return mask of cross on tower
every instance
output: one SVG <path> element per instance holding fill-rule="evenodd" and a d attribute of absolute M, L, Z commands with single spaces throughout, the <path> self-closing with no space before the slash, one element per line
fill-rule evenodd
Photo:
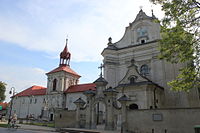
<path fill-rule="evenodd" d="M 98 68 L 100 69 L 101 73 L 100 72 L 100 77 L 102 77 L 102 71 L 104 67 L 104 66 L 101 62 L 101 64 Z"/>

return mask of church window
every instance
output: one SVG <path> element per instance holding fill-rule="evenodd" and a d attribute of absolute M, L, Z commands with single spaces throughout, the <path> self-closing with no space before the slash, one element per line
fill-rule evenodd
<path fill-rule="evenodd" d="M 134 110 L 138 109 L 138 105 L 136 104 L 130 104 L 129 107 L 130 110 Z"/>
<path fill-rule="evenodd" d="M 145 42 L 145 40 L 141 40 L 141 44 L 144 44 Z"/>
<path fill-rule="evenodd" d="M 134 82 L 137 80 L 137 76 L 133 76 L 135 75 L 132 76 L 128 79 L 130 80 L 130 84 L 136 83 Z"/>
<path fill-rule="evenodd" d="M 140 73 L 144 76 L 148 75 L 149 73 L 149 67 L 146 65 L 142 65 L 140 69 Z"/>
<path fill-rule="evenodd" d="M 26 103 L 25 102 L 25 99 L 23 99 L 22 104 Z"/>
<path fill-rule="evenodd" d="M 130 83 L 134 83 L 135 82 L 135 78 L 133 77 L 130 78 Z"/>
<path fill-rule="evenodd" d="M 57 84 L 57 80 L 55 78 L 53 81 L 53 91 L 57 90 L 56 89 Z"/>
<path fill-rule="evenodd" d="M 37 99 L 35 97 L 35 105 L 37 103 Z"/>

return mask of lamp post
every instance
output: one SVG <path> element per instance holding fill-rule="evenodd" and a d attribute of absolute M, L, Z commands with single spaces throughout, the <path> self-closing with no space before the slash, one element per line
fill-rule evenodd
<path fill-rule="evenodd" d="M 10 119 L 12 111 L 13 100 L 13 96 L 14 96 L 16 92 L 15 93 L 15 88 L 13 87 L 11 87 L 11 89 L 9 93 L 9 94 L 13 94 L 12 95 L 10 106 L 10 110 L 8 120 L 8 124 L 10 124 Z"/>

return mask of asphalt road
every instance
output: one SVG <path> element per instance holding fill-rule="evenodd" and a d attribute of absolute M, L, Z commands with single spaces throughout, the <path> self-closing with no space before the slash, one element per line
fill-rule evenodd
<path fill-rule="evenodd" d="M 4 128 L 0 128 L 0 133 L 48 133 L 50 132 L 40 131 L 33 131 L 29 130 L 17 129 L 12 129 Z"/>

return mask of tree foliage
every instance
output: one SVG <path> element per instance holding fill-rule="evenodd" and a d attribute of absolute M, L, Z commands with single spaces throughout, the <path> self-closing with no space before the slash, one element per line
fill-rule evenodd
<path fill-rule="evenodd" d="M 0 81 L 0 102 L 4 101 L 6 96 L 5 97 L 6 85 L 4 82 Z"/>
<path fill-rule="evenodd" d="M 155 4 L 160 4 L 166 16 L 161 20 L 161 33 L 162 39 L 160 42 L 160 49 L 161 53 L 159 57 L 168 61 L 172 63 L 181 63 L 185 66 L 179 69 L 180 72 L 176 79 L 168 83 L 172 88 L 174 90 L 183 90 L 188 91 L 192 88 L 200 86 L 200 77 L 199 79 L 200 71 L 200 16 L 200 1 L 196 0 L 149 0 Z"/>

